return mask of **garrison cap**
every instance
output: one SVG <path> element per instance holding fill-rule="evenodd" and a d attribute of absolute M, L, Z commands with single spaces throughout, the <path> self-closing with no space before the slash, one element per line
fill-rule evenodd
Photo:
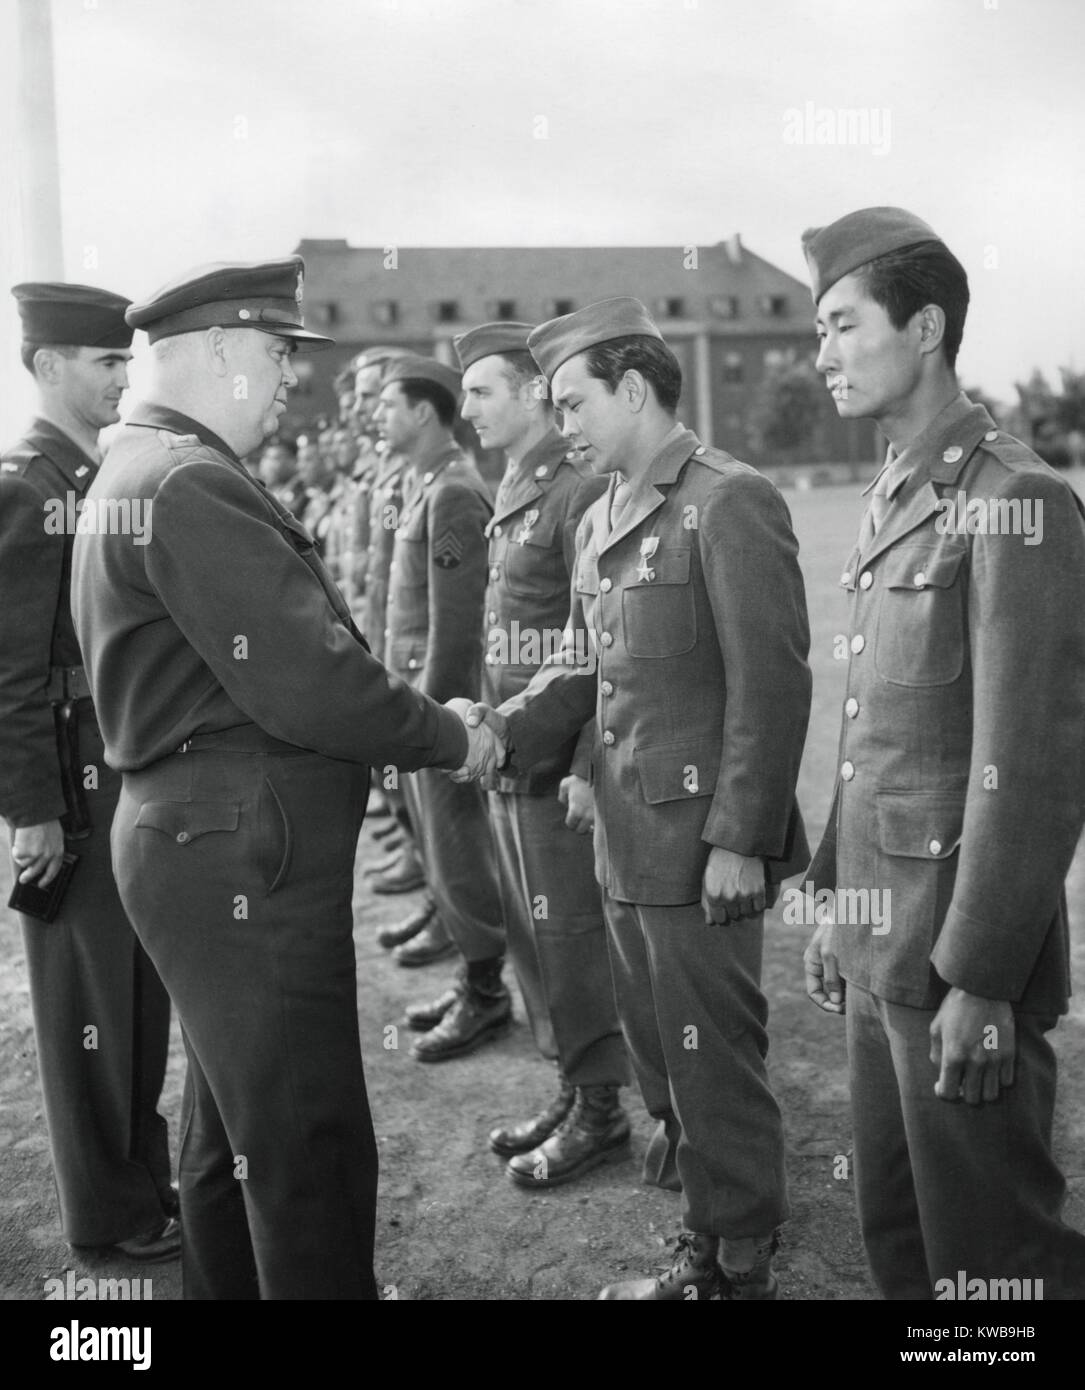
<path fill-rule="evenodd" d="M 379 367 L 386 368 L 389 363 L 401 357 L 411 357 L 417 355 L 409 349 L 393 346 L 375 346 L 366 349 L 355 355 L 351 362 L 352 370 L 356 373 L 361 370 L 373 367 Z"/>
<path fill-rule="evenodd" d="M 535 325 L 511 321 L 502 321 L 483 324 L 455 337 L 453 343 L 463 371 L 475 362 L 489 355 L 528 351 L 528 338 Z"/>
<path fill-rule="evenodd" d="M 13 287 L 11 292 L 17 302 L 22 328 L 22 342 L 27 346 L 57 345 L 111 348 L 129 348 L 133 337 L 133 328 L 126 323 L 125 312 L 131 301 L 122 296 L 91 286 L 50 282 L 24 282 Z"/>
<path fill-rule="evenodd" d="M 868 262 L 886 254 L 920 244 L 942 241 L 931 227 L 913 214 L 896 207 L 874 207 L 853 212 L 824 227 L 807 229 L 802 236 L 802 244 L 811 275 L 813 297 L 815 304 L 833 284 Z"/>
<path fill-rule="evenodd" d="M 251 328 L 296 341 L 299 347 L 317 348 L 331 345 L 334 340 L 304 329 L 301 310 L 304 264 L 300 256 L 264 263 L 216 263 L 199 267 L 162 287 L 145 303 L 130 306 L 125 318 L 132 327 L 145 329 L 152 344 L 160 339 L 215 327 Z"/>
<path fill-rule="evenodd" d="M 394 359 L 385 374 L 383 385 L 407 381 L 426 381 L 437 385 L 445 390 L 456 404 L 459 399 L 461 388 L 461 375 L 453 368 L 433 358 L 416 355 L 408 355 Z"/>
<path fill-rule="evenodd" d="M 617 297 L 594 303 L 567 315 L 547 321 L 533 330 L 528 339 L 528 348 L 548 380 L 566 360 L 598 344 L 632 335 L 649 336 L 662 341 L 662 335 L 642 302 L 632 297 Z"/>

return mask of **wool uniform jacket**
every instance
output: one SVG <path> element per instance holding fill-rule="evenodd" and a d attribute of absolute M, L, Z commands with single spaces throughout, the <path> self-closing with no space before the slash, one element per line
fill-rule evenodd
<path fill-rule="evenodd" d="M 312 536 L 259 482 L 248 475 L 227 445 L 200 423 L 159 405 L 139 406 L 109 449 L 90 496 L 151 503 L 151 540 L 144 546 L 121 534 L 78 535 L 73 558 L 73 611 L 111 765 L 123 771 L 139 769 L 172 753 L 190 737 L 254 723 L 275 738 L 332 758 L 363 763 L 393 761 L 405 771 L 431 765 L 453 768 L 461 765 L 468 741 L 458 718 L 393 678 L 372 655 L 315 550 Z"/>
<path fill-rule="evenodd" d="M 782 496 L 765 477 L 721 451 L 705 448 L 691 431 L 678 426 L 668 435 L 611 531 L 609 516 L 614 485 L 587 511 L 578 532 L 569 639 L 563 653 L 547 663 L 523 693 L 506 702 L 515 769 L 529 766 L 597 714 L 599 729 L 595 767 L 597 877 L 610 896 L 641 905 L 686 904 L 699 901 L 708 854 L 715 845 L 765 861 L 767 877 L 773 884 L 802 868 L 808 849 L 794 791 L 809 715 L 808 624 L 796 542 Z M 587 634 L 591 658 L 577 665 Z"/>
<path fill-rule="evenodd" d="M 389 577 L 387 655 L 390 668 L 435 699 L 443 701 L 456 697 L 478 698 L 482 660 L 483 608 L 487 569 L 486 527 L 493 510 L 485 482 L 452 440 L 428 459 L 418 461 L 405 475 L 403 507 L 397 527 Z"/>
<path fill-rule="evenodd" d="M 1085 817 L 1085 524 L 1081 504 L 1066 482 L 962 393 L 905 452 L 913 467 L 871 542 L 849 555 L 841 580 L 850 613 L 850 661 L 833 810 L 808 875 L 817 890 L 837 890 L 838 918 L 844 893 L 889 892 L 890 923 L 852 922 L 838 927 L 833 941 L 844 977 L 895 1003 L 934 1009 L 950 986 L 1046 1015 L 1064 1011 L 1069 990 L 1067 921 L 1063 886 Z"/>
<path fill-rule="evenodd" d="M 569 606 L 570 585 L 575 566 L 576 532 L 586 508 L 606 490 L 606 480 L 569 456 L 564 439 L 554 430 L 508 471 L 497 493 L 494 515 L 488 527 L 490 568 L 486 600 L 486 652 L 483 673 L 483 700 L 494 707 L 523 690 L 549 654 L 561 647 Z M 576 738 L 517 778 L 496 774 L 487 784 L 501 792 L 539 795 L 556 793 L 562 778 L 570 773 L 589 780 L 594 718 L 587 723 Z"/>

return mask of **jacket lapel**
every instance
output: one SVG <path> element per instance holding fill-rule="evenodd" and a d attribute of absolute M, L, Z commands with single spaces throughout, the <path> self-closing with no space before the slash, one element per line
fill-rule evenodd
<path fill-rule="evenodd" d="M 626 537 L 659 509 L 667 499 L 669 488 L 677 479 L 682 468 L 698 447 L 697 437 L 692 431 L 676 426 L 676 431 L 669 436 L 652 462 L 642 483 L 634 489 L 633 493 L 613 530 L 609 526 L 610 507 L 617 480 L 612 474 L 610 486 L 604 500 L 606 504 L 607 534 L 600 548 L 601 553 Z"/>

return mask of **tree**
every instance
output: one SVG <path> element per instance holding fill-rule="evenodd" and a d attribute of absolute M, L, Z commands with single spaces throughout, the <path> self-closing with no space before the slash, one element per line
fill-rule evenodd
<path fill-rule="evenodd" d="M 792 461 L 797 450 L 815 451 L 819 424 L 824 419 L 827 394 L 823 380 L 809 360 L 792 360 L 775 363 L 767 368 L 751 409 L 750 424 L 759 448 L 784 455 L 785 461 Z"/>

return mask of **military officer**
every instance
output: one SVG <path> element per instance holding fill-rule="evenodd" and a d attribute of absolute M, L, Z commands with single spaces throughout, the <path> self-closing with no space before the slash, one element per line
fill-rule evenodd
<path fill-rule="evenodd" d="M 460 391 L 460 374 L 434 358 L 397 358 L 386 374 L 374 418 L 388 447 L 406 455 L 402 510 L 396 531 L 389 583 L 387 652 L 390 669 L 436 699 L 479 692 L 487 563 L 486 527 L 493 510 L 485 484 L 455 443 L 451 432 Z M 478 786 L 458 785 L 424 769 L 403 783 L 412 823 L 415 827 L 435 911 L 417 937 L 399 950 L 402 964 L 406 953 L 423 942 L 431 959 L 458 951 L 462 959 L 454 1001 L 432 1029 L 416 1040 L 411 1051 L 419 1061 L 434 1062 L 462 1055 L 505 1030 L 511 1018 L 511 1001 L 501 975 L 505 944 L 492 841 L 484 797 Z"/>
<path fill-rule="evenodd" d="M 874 418 L 889 441 L 888 457 L 841 580 L 850 611 L 850 662 L 833 811 L 807 877 L 816 892 L 831 892 L 835 918 L 819 927 L 806 953 L 807 992 L 823 1009 L 846 1013 L 859 1218 L 874 1278 L 887 1299 L 931 1299 L 942 1279 L 1042 1279 L 1043 1298 L 1085 1298 L 1085 1238 L 1060 1221 L 1065 1182 L 1050 1153 L 1056 1063 L 1046 1036 L 1068 1004 L 1068 950 L 1064 883 L 1085 817 L 1085 627 L 1085 527 L 1080 503 L 1068 484 L 959 390 L 955 369 L 969 296 L 966 270 L 929 225 L 902 209 L 871 207 L 805 234 L 821 346 L 817 362 L 842 418 Z M 873 891 L 883 896 L 877 912 L 841 911 Z"/>
<path fill-rule="evenodd" d="M 559 1066 L 559 1094 L 536 1116 L 490 1133 L 491 1148 L 510 1159 L 506 1171 L 521 1186 L 539 1188 L 569 1181 L 603 1161 L 627 1155 L 630 1127 L 619 1098 L 619 1086 L 628 1083 L 628 1064 L 616 1014 L 599 889 L 590 839 L 595 814 L 589 778 L 593 717 L 567 746 L 520 777 L 494 775 L 489 800 L 509 950 L 538 1051 Z M 526 346 L 532 325 L 507 321 L 482 325 L 454 339 L 463 374 L 463 417 L 473 424 L 484 447 L 505 450 L 509 461 L 488 528 L 490 569 L 486 601 L 487 648 L 483 669 L 483 699 L 493 707 L 523 690 L 544 660 L 544 647 L 559 648 L 568 608 L 576 529 L 586 507 L 605 490 L 605 480 L 568 454 L 554 423 L 548 388 Z"/>
<path fill-rule="evenodd" d="M 22 359 L 34 378 L 38 399 L 37 416 L 22 438 L 0 457 L 0 812 L 9 825 L 17 880 L 44 888 L 56 878 L 66 849 L 80 858 L 54 921 L 21 915 L 41 1077 L 63 1235 L 74 1246 L 117 1246 L 130 1257 L 148 1259 L 177 1256 L 180 1242 L 164 1120 L 157 1110 L 167 1059 L 170 1002 L 121 905 L 110 867 L 109 831 L 121 780 L 104 762 L 102 740 L 70 612 L 71 551 L 84 497 L 99 469 L 98 431 L 118 421 L 133 333 L 123 317 L 130 300 L 96 288 L 73 284 L 24 283 L 13 288 L 22 323 Z"/>
<path fill-rule="evenodd" d="M 646 1105 L 659 1124 L 645 1160 L 645 1180 L 683 1192 L 685 1227 L 671 1269 L 662 1277 L 607 1286 L 605 1299 L 668 1300 L 699 1297 L 747 1300 L 777 1297 L 771 1262 L 777 1226 L 787 1217 L 781 1120 L 765 1074 L 767 1005 L 760 987 L 763 916 L 779 882 L 803 865 L 808 848 L 794 793 L 809 712 L 808 628 L 803 585 L 787 509 L 777 490 L 756 471 L 703 444 L 674 418 L 682 382 L 679 366 L 641 302 L 619 297 L 542 324 L 528 338 L 577 458 L 611 479 L 607 492 L 588 509 L 578 531 L 572 607 L 566 644 L 521 693 L 484 717 L 511 742 L 511 768 L 523 772 L 575 736 L 594 711 L 600 728 L 594 766 L 596 872 L 602 886 L 619 1015 Z"/>
<path fill-rule="evenodd" d="M 124 777 L 113 829 L 114 861 L 122 900 L 181 1017 L 189 1060 L 180 1180 L 186 1298 L 375 1299 L 372 1263 L 377 1160 L 359 1046 L 351 907 L 355 845 L 365 808 L 370 764 L 490 768 L 493 750 L 470 744 L 460 717 L 397 679 L 373 659 L 303 527 L 237 461 L 274 430 L 296 379 L 291 353 L 330 341 L 304 330 L 301 312 L 302 260 L 292 257 L 268 264 L 211 266 L 180 278 L 125 314 L 130 326 L 146 328 L 153 356 L 152 402 L 136 409 L 114 443 L 88 495 L 92 501 L 137 504 L 152 520 L 145 545 L 112 531 L 78 535 L 73 560 L 73 613 L 101 713 L 107 759 Z"/>

